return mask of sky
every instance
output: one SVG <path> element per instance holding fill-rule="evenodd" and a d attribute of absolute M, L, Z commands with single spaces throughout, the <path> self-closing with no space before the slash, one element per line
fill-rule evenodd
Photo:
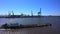
<path fill-rule="evenodd" d="M 0 0 L 0 15 L 8 15 L 8 13 L 11 13 L 13 11 L 15 15 L 20 15 L 22 13 L 27 15 L 31 15 L 31 9 L 33 11 L 33 15 L 37 15 L 37 14 L 40 10 L 41 7 L 41 15 L 60 15 L 60 0 Z"/>

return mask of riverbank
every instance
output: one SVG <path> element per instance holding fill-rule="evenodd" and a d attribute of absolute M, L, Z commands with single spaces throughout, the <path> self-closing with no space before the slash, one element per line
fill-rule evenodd
<path fill-rule="evenodd" d="M 4 24 L 0 27 L 6 29 L 14 29 L 25 28 L 29 28 L 38 27 L 42 27 L 51 26 L 53 25 L 48 23 L 46 24 L 36 24 L 24 25 L 20 24 L 19 26 L 16 22 L 16 24 L 12 23 L 14 24 Z"/>
<path fill-rule="evenodd" d="M 34 28 L 29 28 L 17 29 L 9 29 L 11 30 L 6 29 L 0 30 L 0 34 L 57 34 L 57 33 L 54 29 L 53 31 L 51 27 L 45 27 L 39 28 L 41 27 L 36 27 Z"/>
<path fill-rule="evenodd" d="M 42 17 L 40 16 L 27 16 L 15 15 L 11 15 L 9 16 L 0 16 L 0 18 L 26 18 L 37 17 Z"/>

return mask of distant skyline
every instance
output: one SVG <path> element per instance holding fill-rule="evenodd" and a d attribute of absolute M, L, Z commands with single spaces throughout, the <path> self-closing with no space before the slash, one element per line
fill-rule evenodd
<path fill-rule="evenodd" d="M 8 15 L 8 12 L 12 13 L 11 12 L 13 11 L 15 15 L 21 14 L 22 13 L 27 15 L 31 15 L 31 10 L 32 10 L 34 15 L 37 15 L 37 12 L 41 11 L 40 10 L 41 7 L 42 15 L 60 15 L 60 0 L 0 0 L 0 15 Z"/>

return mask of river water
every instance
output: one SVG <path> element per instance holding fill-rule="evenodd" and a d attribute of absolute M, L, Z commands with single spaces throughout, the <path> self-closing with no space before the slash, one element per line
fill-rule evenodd
<path fill-rule="evenodd" d="M 0 34 L 60 34 L 60 17 L 54 16 L 56 17 L 49 17 L 45 16 L 47 17 L 34 18 L 0 18 L 0 26 L 5 23 L 19 23 L 24 25 L 29 24 L 40 24 L 51 23 L 53 25 L 49 27 L 41 27 L 29 28 L 18 29 L 12 30 L 0 29 Z"/>

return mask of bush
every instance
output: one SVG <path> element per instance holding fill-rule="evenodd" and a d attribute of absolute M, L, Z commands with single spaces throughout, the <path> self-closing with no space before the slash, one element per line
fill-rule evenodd
<path fill-rule="evenodd" d="M 4 25 L 3 23 L 2 28 L 8 29 L 6 28 L 9 28 L 7 23 L 5 24 Z"/>

